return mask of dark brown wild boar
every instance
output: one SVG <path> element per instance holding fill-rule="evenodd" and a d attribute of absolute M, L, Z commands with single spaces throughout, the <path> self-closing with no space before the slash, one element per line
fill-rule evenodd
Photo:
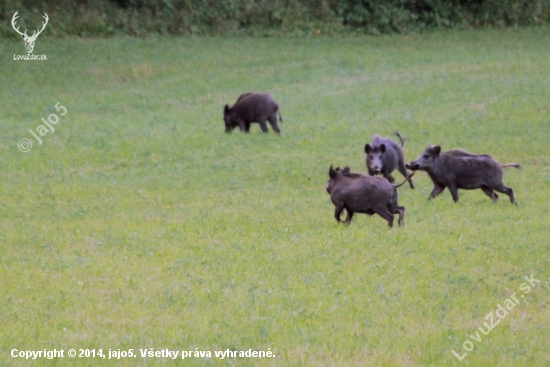
<path fill-rule="evenodd" d="M 355 212 L 362 213 L 369 215 L 377 214 L 387 220 L 390 228 L 393 226 L 394 214 L 399 214 L 398 225 L 404 225 L 405 206 L 398 206 L 398 195 L 397 188 L 401 186 L 411 178 L 413 174 L 410 174 L 401 184 L 397 185 L 392 184 L 385 179 L 380 177 L 374 177 L 359 173 L 351 173 L 349 167 L 345 167 L 342 171 L 340 168 L 333 169 L 330 165 L 329 174 L 330 178 L 327 185 L 326 190 L 330 194 L 331 200 L 335 206 L 335 217 L 338 222 L 341 222 L 340 215 L 344 208 L 347 210 L 347 216 L 344 223 L 349 225 Z"/>
<path fill-rule="evenodd" d="M 231 108 L 227 104 L 224 108 L 224 112 L 225 132 L 229 133 L 237 126 L 243 131 L 248 133 L 252 122 L 258 122 L 264 134 L 268 132 L 266 121 L 268 121 L 275 132 L 281 134 L 277 122 L 277 114 L 281 123 L 283 122 L 278 105 L 269 94 L 249 92 L 240 95 L 235 103 Z"/>
<path fill-rule="evenodd" d="M 397 131 L 393 134 L 398 137 L 401 143 L 401 146 L 391 139 L 387 138 L 382 138 L 378 135 L 375 135 L 371 144 L 365 144 L 366 164 L 370 176 L 381 174 L 391 183 L 395 182 L 391 173 L 396 169 L 406 178 L 409 174 L 406 168 L 404 154 L 402 148 L 404 144 L 401 136 Z M 412 180 L 410 180 L 409 184 L 412 189 L 414 189 L 414 185 Z"/>
<path fill-rule="evenodd" d="M 503 165 L 499 164 L 491 155 L 481 155 L 473 154 L 461 149 L 454 149 L 442 154 L 440 145 L 431 145 L 417 158 L 408 164 L 406 167 L 412 170 L 422 170 L 427 172 L 434 184 L 434 187 L 429 197 L 429 201 L 439 194 L 448 186 L 455 203 L 459 200 L 458 189 L 463 189 L 467 190 L 480 189 L 495 202 L 498 200 L 498 195 L 493 191 L 497 191 L 508 195 L 512 204 L 516 204 L 512 188 L 504 186 L 502 180 L 503 172 L 502 167 L 512 167 L 521 168 L 521 165 L 515 163 Z"/>

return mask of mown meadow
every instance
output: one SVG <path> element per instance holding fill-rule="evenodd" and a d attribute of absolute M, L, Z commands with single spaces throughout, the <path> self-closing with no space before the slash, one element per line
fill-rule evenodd
<path fill-rule="evenodd" d="M 165 365 L 324 366 L 544 366 L 550 363 L 549 239 L 550 163 L 550 36 L 546 27 L 366 37 L 362 36 L 293 38 L 169 37 L 90 39 L 38 39 L 34 53 L 47 55 L 48 61 L 14 61 L 12 55 L 25 53 L 22 41 L 0 40 L 0 124 L 0 366 L 80 365 L 155 366 Z M 522 163 L 523 169 L 506 168 L 503 183 L 513 188 L 519 205 L 513 206 L 504 194 L 495 205 L 480 191 L 460 191 L 460 202 L 454 204 L 448 190 L 429 203 L 432 182 L 424 172 L 415 176 L 416 189 L 400 188 L 400 204 L 406 206 L 405 226 L 388 229 L 383 218 L 357 214 L 348 228 L 335 222 L 333 205 L 325 190 L 330 164 L 366 173 L 363 147 L 376 134 L 388 136 L 397 129 L 406 140 L 404 150 L 408 162 L 418 156 L 429 143 L 492 155 L 501 163 Z M 284 122 L 281 135 L 263 134 L 255 123 L 250 134 L 225 134 L 221 110 L 245 91 L 269 91 L 279 103 Z M 27 361 L 9 356 L 12 349 L 25 350 L 84 348 L 133 350 L 139 357 L 116 360 L 86 358 Z M 138 349 L 272 351 L 275 358 L 190 358 L 175 363 L 166 358 L 141 358 Z M 518 290 L 530 274 L 541 282 L 487 335 L 477 341 L 469 337 L 488 320 L 484 318 Z M 55 109 L 58 102 L 68 110 L 40 145 L 31 134 Z M 18 142 L 25 137 L 35 143 L 29 152 L 20 152 Z M 469 340 L 474 347 L 461 362 L 453 353 L 465 354 L 463 343 Z"/>

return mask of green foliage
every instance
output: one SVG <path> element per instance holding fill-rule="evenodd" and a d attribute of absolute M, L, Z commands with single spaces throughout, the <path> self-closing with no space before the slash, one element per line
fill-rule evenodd
<path fill-rule="evenodd" d="M 344 23 L 355 27 L 362 28 L 371 33 L 406 33 L 412 31 L 427 29 L 443 29 L 469 25 L 474 26 L 488 25 L 499 26 L 514 26 L 540 23 L 548 20 L 549 5 L 547 1 L 535 0 L 480 0 L 476 1 L 456 0 L 449 1 L 427 0 L 389 0 L 384 1 L 368 0 L 345 0 L 336 2 L 338 13 L 342 16 Z"/>
<path fill-rule="evenodd" d="M 71 38 L 41 40 L 35 52 L 48 54 L 48 62 L 23 62 L 0 58 L 0 122 L 0 352 L 1 366 L 211 366 L 534 366 L 550 366 L 548 350 L 550 170 L 550 62 L 550 35 L 545 28 L 466 31 L 410 35 L 303 38 L 201 37 L 114 37 L 108 40 Z M 430 144 L 441 144 L 444 150 L 460 147 L 475 153 L 490 153 L 502 163 L 520 162 L 525 170 L 505 169 L 503 182 L 514 189 L 519 206 L 512 206 L 503 194 L 495 205 L 480 191 L 460 191 L 460 203 L 454 204 L 447 190 L 430 203 L 427 199 L 433 185 L 425 173 L 415 175 L 416 190 L 401 187 L 398 202 L 406 207 L 405 226 L 389 230 L 382 218 L 357 214 L 349 227 L 338 225 L 325 187 L 330 163 L 365 172 L 363 146 L 376 133 L 386 136 L 397 130 L 404 136 L 406 160 L 412 160 Z M 11 349 L 75 348 L 134 349 L 151 347 L 183 350 L 273 349 L 277 359 L 180 360 L 129 358 L 113 361 L 94 359 L 26 360 L 10 358 Z M 223 133 L 222 107 L 249 90 L 270 92 L 279 103 L 284 120 L 281 136 L 262 134 L 256 123 L 249 134 Z M 480 343 L 469 338 L 493 310 L 520 287 L 523 276 L 533 273 L 542 282 Z M 67 108 L 68 114 L 26 154 L 18 151 L 17 143 L 54 111 L 57 101 Z M 472 340 L 476 349 L 460 363 L 450 351 L 460 351 L 465 340 Z M 0 49 L 9 55 L 22 47 L 20 41 L 0 40 Z"/>
<path fill-rule="evenodd" d="M 118 33 L 141 36 L 157 33 L 163 34 L 272 35 L 278 34 L 307 35 L 355 31 L 372 34 L 389 33 L 405 33 L 429 30 L 486 26 L 517 26 L 549 23 L 550 15 L 550 5 L 548 0 L 334 0 L 224 0 L 220 1 L 198 0 L 105 0 L 91 1 L 63 0 L 52 2 L 33 0 L 1 0 L 0 5 L 0 37 L 14 37 L 9 20 L 16 9 L 25 15 L 20 20 L 32 27 L 39 22 L 40 13 L 47 12 L 52 22 L 45 33 L 53 35 L 106 36 Z"/>

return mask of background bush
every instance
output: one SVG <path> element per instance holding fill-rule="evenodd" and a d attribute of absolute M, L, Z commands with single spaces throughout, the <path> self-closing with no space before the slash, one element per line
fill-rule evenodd
<path fill-rule="evenodd" d="M 136 36 L 142 36 L 154 33 L 179 35 L 186 34 L 242 34 L 266 36 L 276 34 L 308 34 L 331 33 L 353 30 L 372 34 L 417 32 L 426 30 L 488 26 L 517 26 L 548 23 L 550 16 L 550 0 L 321 0 L 100 0 L 96 1 L 88 0 L 0 0 L 0 37 L 19 37 L 11 28 L 10 20 L 16 10 L 21 12 L 20 24 L 30 29 L 38 27 L 45 11 L 50 17 L 50 22 L 44 33 L 56 36 L 74 35 L 83 36 L 105 36 L 118 33 Z"/>

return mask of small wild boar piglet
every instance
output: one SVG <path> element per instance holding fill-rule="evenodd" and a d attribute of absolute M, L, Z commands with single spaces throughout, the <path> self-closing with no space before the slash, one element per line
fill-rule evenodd
<path fill-rule="evenodd" d="M 397 132 L 393 133 L 398 137 L 401 143 L 401 146 L 391 139 L 387 138 L 382 138 L 378 135 L 375 135 L 371 144 L 365 144 L 366 164 L 370 176 L 381 174 L 391 183 L 395 182 L 391 173 L 396 169 L 406 178 L 409 174 L 406 168 L 404 154 L 402 148 L 404 144 L 401 135 Z M 414 185 L 412 180 L 410 180 L 409 184 L 412 189 L 414 189 Z"/>
<path fill-rule="evenodd" d="M 512 204 L 516 203 L 512 188 L 504 186 L 502 180 L 503 172 L 502 167 L 511 167 L 522 168 L 519 164 L 514 163 L 502 165 L 489 155 L 478 155 L 469 153 L 461 149 L 455 149 L 442 153 L 440 145 L 431 145 L 417 158 L 408 164 L 406 167 L 412 170 L 422 170 L 427 172 L 433 182 L 434 187 L 429 197 L 429 201 L 439 194 L 448 186 L 455 203 L 459 200 L 458 189 L 463 189 L 467 190 L 480 189 L 495 202 L 499 199 L 495 191 L 507 194 L 510 198 Z"/>
<path fill-rule="evenodd" d="M 277 122 L 277 113 L 281 123 L 283 122 L 278 105 L 269 94 L 251 92 L 242 94 L 231 108 L 226 104 L 224 108 L 224 112 L 225 132 L 229 133 L 237 126 L 243 131 L 248 133 L 252 122 L 258 122 L 264 134 L 268 132 L 266 121 L 268 121 L 275 132 L 281 134 Z"/>
<path fill-rule="evenodd" d="M 369 215 L 377 214 L 387 220 L 390 228 L 393 226 L 394 214 L 399 214 L 398 225 L 404 225 L 405 206 L 398 206 L 398 196 L 397 189 L 413 176 L 409 175 L 400 185 L 394 185 L 390 183 L 385 179 L 380 177 L 374 177 L 359 173 L 351 173 L 349 167 L 345 167 L 342 171 L 339 167 L 335 169 L 330 165 L 329 174 L 329 179 L 326 189 L 330 196 L 332 201 L 335 206 L 335 217 L 338 222 L 341 222 L 340 215 L 344 208 L 347 210 L 347 216 L 344 223 L 349 225 L 355 212 L 362 213 Z"/>

